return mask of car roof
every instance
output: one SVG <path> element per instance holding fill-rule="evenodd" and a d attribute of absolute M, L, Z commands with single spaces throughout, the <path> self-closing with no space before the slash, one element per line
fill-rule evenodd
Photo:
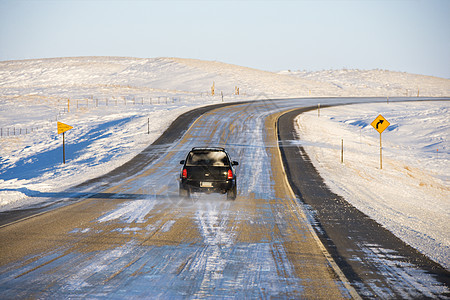
<path fill-rule="evenodd" d="M 225 149 L 221 147 L 193 147 L 191 151 L 224 151 L 225 153 Z"/>

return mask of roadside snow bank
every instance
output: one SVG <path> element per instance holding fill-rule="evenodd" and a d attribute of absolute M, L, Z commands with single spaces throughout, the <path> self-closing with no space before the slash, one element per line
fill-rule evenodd
<path fill-rule="evenodd" d="M 450 154 L 449 139 L 450 135 L 449 102 L 424 102 L 361 104 L 322 109 L 319 118 L 316 110 L 297 116 L 298 133 L 302 144 L 319 172 L 333 192 L 340 195 L 357 208 L 391 231 L 399 238 L 450 270 L 450 184 Z M 392 124 L 382 133 L 383 151 L 383 168 L 380 170 L 379 155 L 379 134 L 370 124 L 380 113 Z M 342 138 L 344 143 L 344 164 L 340 162 Z"/>
<path fill-rule="evenodd" d="M 26 195 L 18 191 L 0 191 L 0 206 L 4 207 L 5 206 L 12 203 L 19 201 L 27 197 Z"/>

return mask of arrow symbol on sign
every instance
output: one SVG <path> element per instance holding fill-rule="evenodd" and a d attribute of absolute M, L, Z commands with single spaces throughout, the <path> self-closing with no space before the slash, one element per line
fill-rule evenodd
<path fill-rule="evenodd" d="M 378 126 L 382 124 L 384 121 L 385 120 L 379 120 L 377 124 L 376 125 L 376 129 L 378 129 Z"/>

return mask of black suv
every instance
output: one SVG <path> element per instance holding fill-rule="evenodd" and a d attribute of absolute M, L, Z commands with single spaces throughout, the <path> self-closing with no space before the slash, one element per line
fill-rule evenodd
<path fill-rule="evenodd" d="M 201 148 L 195 147 L 190 151 L 185 160 L 179 161 L 183 166 L 180 177 L 179 193 L 181 197 L 190 197 L 191 192 L 203 192 L 210 193 L 215 192 L 227 194 L 227 199 L 234 200 L 237 194 L 236 174 L 233 167 L 239 164 L 235 161 L 231 161 L 228 154 L 224 148 L 212 147 L 207 147 Z"/>

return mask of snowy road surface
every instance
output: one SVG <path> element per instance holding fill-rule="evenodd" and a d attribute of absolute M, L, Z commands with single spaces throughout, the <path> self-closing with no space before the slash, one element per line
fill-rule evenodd
<path fill-rule="evenodd" d="M 102 189 L 71 191 L 70 198 L 82 201 L 0 228 L 0 290 L 4 298 L 84 297 L 115 298 L 134 297 L 187 297 L 191 298 L 230 297 L 343 298 L 355 297 L 354 291 L 329 258 L 313 232 L 303 209 L 288 187 L 278 152 L 274 113 L 296 107 L 308 105 L 308 100 L 287 100 L 283 101 L 247 104 L 227 107 L 207 113 L 195 122 L 179 141 L 166 146 L 163 154 L 120 182 L 110 182 L 105 175 Z M 193 146 L 224 146 L 232 158 L 241 162 L 237 168 L 238 184 L 238 198 L 234 201 L 226 201 L 225 196 L 196 194 L 189 200 L 177 198 L 179 163 Z M 447 289 L 431 278 L 424 280 L 422 276 L 421 283 L 428 282 L 429 286 L 419 286 L 411 293 L 401 289 L 396 296 L 435 296 Z M 55 193 L 52 198 L 66 198 L 68 193 Z M 391 291 L 381 290 L 378 295 L 389 296 Z M 407 282 L 414 283 L 414 277 Z"/>

